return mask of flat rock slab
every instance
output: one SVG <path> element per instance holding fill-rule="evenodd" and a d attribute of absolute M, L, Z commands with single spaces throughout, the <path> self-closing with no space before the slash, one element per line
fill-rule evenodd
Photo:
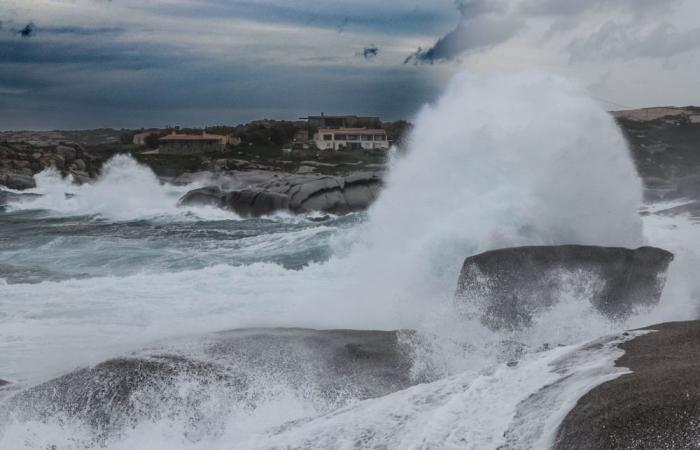
<path fill-rule="evenodd" d="M 273 392 L 289 392 L 319 403 L 320 407 L 337 407 L 351 401 L 382 396 L 428 380 L 411 376 L 412 354 L 408 343 L 401 340 L 403 331 L 371 331 L 287 329 L 247 329 L 217 333 L 194 339 L 176 341 L 161 347 L 106 361 L 95 366 L 76 370 L 63 376 L 17 393 L 6 402 L 4 410 L 0 410 L 0 424 L 3 412 L 10 413 L 23 420 L 34 420 L 59 415 L 76 419 L 94 430 L 98 439 L 146 419 L 153 420 L 165 414 L 187 418 L 210 414 L 212 404 L 222 409 L 210 419 L 225 418 L 228 409 L 254 409 Z"/>
<path fill-rule="evenodd" d="M 615 362 L 617 366 L 629 368 L 632 372 L 596 387 L 581 398 L 565 418 L 559 428 L 554 448 L 563 450 L 590 449 L 628 450 L 657 449 L 700 449 L 700 321 L 657 324 L 646 329 L 655 331 L 619 345 L 626 353 Z"/>
<path fill-rule="evenodd" d="M 536 314 L 553 306 L 566 297 L 590 302 L 598 311 L 612 319 L 627 317 L 640 307 L 649 307 L 658 303 L 665 283 L 665 274 L 673 257 L 672 253 L 658 248 L 644 247 L 635 250 L 615 247 L 566 245 L 562 246 L 536 246 L 509 248 L 491 251 L 467 258 L 462 268 L 455 297 L 458 309 L 470 314 L 478 313 L 483 323 L 494 329 L 515 329 L 528 326 Z"/>

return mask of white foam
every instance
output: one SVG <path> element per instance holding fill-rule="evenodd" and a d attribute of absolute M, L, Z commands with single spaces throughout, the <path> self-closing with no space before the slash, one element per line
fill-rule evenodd
<path fill-rule="evenodd" d="M 80 185 L 73 184 L 72 175 L 64 178 L 54 169 L 48 169 L 35 176 L 37 187 L 26 192 L 42 194 L 40 198 L 11 205 L 16 210 L 43 209 L 62 216 L 92 215 L 117 221 L 162 218 L 186 220 L 223 220 L 238 219 L 233 213 L 216 208 L 204 206 L 180 208 L 177 204 L 180 197 L 189 190 L 201 186 L 196 183 L 184 186 L 177 186 L 160 182 L 149 168 L 138 163 L 128 155 L 121 154 L 115 156 L 105 163 L 99 177 L 93 182 Z"/>

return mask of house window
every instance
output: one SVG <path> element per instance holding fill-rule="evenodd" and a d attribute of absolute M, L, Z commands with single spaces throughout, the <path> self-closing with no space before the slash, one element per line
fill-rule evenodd
<path fill-rule="evenodd" d="M 333 139 L 333 135 L 331 134 L 324 134 L 323 136 L 323 140 L 326 141 L 331 141 Z"/>
<path fill-rule="evenodd" d="M 375 141 L 384 141 L 386 140 L 386 136 L 384 135 L 375 135 Z"/>
<path fill-rule="evenodd" d="M 343 141 L 347 140 L 347 136 L 342 134 L 336 134 L 335 136 L 335 140 Z"/>
<path fill-rule="evenodd" d="M 358 140 L 358 135 L 347 135 L 347 140 L 350 141 L 354 141 Z"/>
<path fill-rule="evenodd" d="M 371 141 L 372 139 L 372 135 L 362 135 L 361 138 L 364 141 Z"/>

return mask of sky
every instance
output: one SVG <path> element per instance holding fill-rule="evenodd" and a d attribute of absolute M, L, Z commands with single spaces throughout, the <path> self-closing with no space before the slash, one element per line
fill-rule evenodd
<path fill-rule="evenodd" d="M 451 76 L 460 69 L 487 73 L 533 69 L 547 70 L 576 80 L 608 110 L 664 105 L 700 105 L 700 0 L 165 0 L 0 0 L 0 129 L 71 129 L 104 127 L 127 128 L 232 124 L 263 118 L 292 119 L 318 113 L 378 115 L 387 120 L 409 119 L 425 104 L 435 100 Z"/>

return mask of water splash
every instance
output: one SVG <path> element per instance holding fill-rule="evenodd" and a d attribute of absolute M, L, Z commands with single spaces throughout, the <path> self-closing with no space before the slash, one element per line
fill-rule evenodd
<path fill-rule="evenodd" d="M 233 213 L 210 207 L 179 208 L 177 204 L 179 198 L 187 191 L 200 186 L 196 184 L 183 186 L 177 186 L 160 182 L 153 172 L 147 167 L 138 163 L 129 155 L 121 154 L 113 157 L 103 165 L 102 172 L 95 182 L 75 186 L 70 175 L 64 178 L 54 169 L 48 169 L 36 175 L 37 187 L 29 192 L 42 194 L 41 198 L 12 205 L 14 210 L 43 209 L 64 216 L 94 216 L 117 221 L 151 219 L 160 217 L 170 219 L 215 220 L 238 219 Z"/>

